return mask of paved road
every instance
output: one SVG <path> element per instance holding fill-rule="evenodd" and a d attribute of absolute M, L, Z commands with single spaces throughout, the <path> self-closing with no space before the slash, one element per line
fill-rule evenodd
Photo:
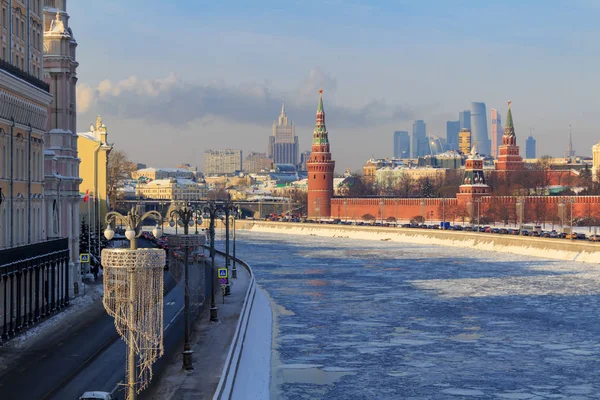
<path fill-rule="evenodd" d="M 113 319 L 107 315 L 101 303 L 99 302 L 92 306 L 82 319 L 69 327 L 68 332 L 59 332 L 49 337 L 40 344 L 28 350 L 26 354 L 18 360 L 16 368 L 9 368 L 6 373 L 0 376 L 0 399 L 15 400 L 27 399 L 70 398 L 75 398 L 82 393 L 68 397 L 55 397 L 54 392 L 66 382 L 73 378 L 84 364 L 91 362 L 104 350 L 119 339 L 114 327 Z M 165 273 L 165 290 L 170 290 L 175 286 L 170 274 Z M 139 247 L 152 247 L 151 243 L 140 239 Z"/>

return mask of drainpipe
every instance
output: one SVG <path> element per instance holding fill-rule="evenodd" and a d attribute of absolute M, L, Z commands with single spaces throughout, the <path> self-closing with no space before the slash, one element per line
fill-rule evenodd
<path fill-rule="evenodd" d="M 13 0 L 9 0 L 8 11 L 8 15 L 10 20 L 9 23 L 9 32 L 8 36 L 9 52 L 9 61 L 12 65 L 13 61 L 13 28 L 14 30 L 13 23 Z M 12 246 L 12 238 L 11 240 L 11 248 Z M 12 218 L 11 220 L 11 225 L 12 223 Z M 11 210 L 12 213 L 12 208 Z M 11 206 L 12 207 L 12 203 Z"/>
<path fill-rule="evenodd" d="M 27 61 L 28 59 L 27 66 L 27 73 L 32 73 L 30 72 L 31 66 L 31 25 L 30 27 L 31 21 L 31 16 L 30 1 L 32 0 L 27 0 Z"/>
<path fill-rule="evenodd" d="M 28 196 L 28 244 L 31 244 L 31 228 L 32 224 L 31 217 L 31 163 L 31 137 L 32 129 L 31 124 L 29 124 L 28 137 L 28 162 L 29 166 L 28 171 L 28 182 L 27 186 Z"/>
<path fill-rule="evenodd" d="M 10 134 L 11 138 L 10 149 L 11 158 L 10 167 L 10 183 L 9 187 L 10 203 L 10 247 L 14 247 L 14 131 L 15 123 L 14 118 L 11 118 Z"/>
<path fill-rule="evenodd" d="M 100 142 L 97 147 L 94 151 L 94 193 L 95 221 L 97 215 L 98 219 L 96 224 L 95 222 L 95 230 L 97 235 L 98 251 L 98 255 L 100 255 L 100 223 L 101 225 L 100 216 L 100 212 L 99 208 L 100 202 L 98 190 L 98 156 L 100 149 L 102 145 L 102 142 Z M 91 248 L 91 242 L 90 244 L 90 250 Z M 91 224 L 91 221 L 88 222 Z"/>

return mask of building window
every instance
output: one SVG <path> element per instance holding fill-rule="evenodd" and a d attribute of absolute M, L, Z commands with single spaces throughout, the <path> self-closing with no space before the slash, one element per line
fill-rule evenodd
<path fill-rule="evenodd" d="M 6 28 L 7 30 L 7 10 L 8 9 L 4 8 L 2 10 L 2 24 L 5 30 Z"/>
<path fill-rule="evenodd" d="M 18 32 L 18 19 L 15 15 L 14 21 L 13 34 L 19 37 Z"/>
<path fill-rule="evenodd" d="M 25 38 L 25 34 L 24 21 L 21 21 L 21 36 L 24 40 Z"/>

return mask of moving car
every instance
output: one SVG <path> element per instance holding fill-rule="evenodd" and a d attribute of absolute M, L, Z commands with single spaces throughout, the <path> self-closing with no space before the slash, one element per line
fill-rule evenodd
<path fill-rule="evenodd" d="M 118 400 L 110 394 L 111 393 L 100 391 L 90 391 L 83 393 L 83 395 L 78 399 L 81 400 Z"/>

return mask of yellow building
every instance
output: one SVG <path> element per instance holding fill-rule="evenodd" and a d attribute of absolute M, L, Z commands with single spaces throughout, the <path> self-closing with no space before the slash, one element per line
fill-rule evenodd
<path fill-rule="evenodd" d="M 47 237 L 46 232 L 44 202 L 44 145 L 49 106 L 52 100 L 49 85 L 41 80 L 43 63 L 41 35 L 42 29 L 42 14 L 37 2 L 28 8 L 24 2 L 13 2 L 11 8 L 5 6 L 5 2 L 1 2 L 3 6 L 0 21 L 0 35 L 2 39 L 0 57 L 0 249 L 17 247 L 44 241 Z"/>
<path fill-rule="evenodd" d="M 469 154 L 472 148 L 472 138 L 471 131 L 466 128 L 462 128 L 458 134 L 459 138 L 459 150 L 464 154 Z"/>
<path fill-rule="evenodd" d="M 107 169 L 108 157 L 114 145 L 107 143 L 107 129 L 99 115 L 95 125 L 90 125 L 90 132 L 82 133 L 78 133 L 78 144 L 79 158 L 81 159 L 80 170 L 80 176 L 83 180 L 80 186 L 80 190 L 84 193 L 89 191 L 90 199 L 91 228 L 98 233 L 102 225 L 109 206 L 109 200 L 107 197 Z M 88 208 L 88 204 L 81 202 L 81 213 L 87 218 Z"/>
<path fill-rule="evenodd" d="M 208 190 L 205 184 L 201 184 L 188 179 L 179 179 L 171 178 L 169 179 L 160 179 L 149 182 L 145 184 L 139 182 L 136 187 L 136 194 L 139 198 L 152 199 L 186 201 L 198 201 L 206 198 Z"/>
<path fill-rule="evenodd" d="M 593 161 L 592 176 L 594 181 L 596 181 L 600 180 L 600 143 L 598 143 L 594 145 L 593 144 L 592 149 Z"/>

